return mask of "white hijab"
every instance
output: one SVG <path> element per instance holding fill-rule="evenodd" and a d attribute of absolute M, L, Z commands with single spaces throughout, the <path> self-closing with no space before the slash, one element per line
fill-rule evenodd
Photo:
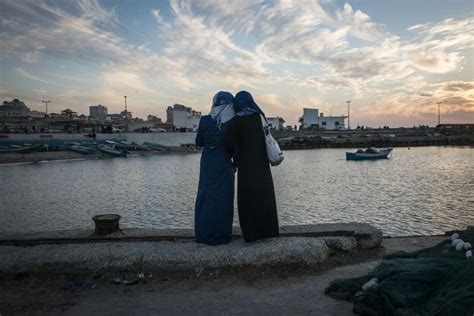
<path fill-rule="evenodd" d="M 213 104 L 211 110 L 209 113 L 210 117 L 215 120 L 219 129 L 221 129 L 221 124 L 225 123 L 232 119 L 235 115 L 235 113 L 232 102 L 232 96 L 229 92 L 230 98 L 226 94 L 224 98 L 221 92 L 214 96 L 213 100 Z"/>

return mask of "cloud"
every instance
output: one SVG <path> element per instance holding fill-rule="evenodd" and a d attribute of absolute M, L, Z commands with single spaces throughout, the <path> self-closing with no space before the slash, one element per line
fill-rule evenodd
<path fill-rule="evenodd" d="M 17 69 L 16 67 L 16 72 L 25 78 L 37 81 L 48 84 L 51 84 L 57 86 L 64 87 L 68 88 L 70 86 L 59 83 L 48 81 L 35 76 L 29 72 L 24 69 L 20 67 L 18 67 Z"/>
<path fill-rule="evenodd" d="M 32 80 L 39 81 L 45 83 L 49 83 L 49 82 L 39 78 L 31 74 L 22 68 L 20 67 L 16 69 L 18 74 L 19 74 L 24 77 Z"/>
<path fill-rule="evenodd" d="M 472 50 L 474 43 L 474 18 L 469 18 L 461 20 L 456 20 L 451 18 L 435 23 L 418 24 L 407 29 L 415 33 L 415 38 L 403 48 L 411 65 L 421 70 L 433 73 L 447 73 L 459 69 L 466 58 L 459 53 L 464 50 Z"/>
<path fill-rule="evenodd" d="M 454 82 L 448 82 L 444 83 L 443 88 L 444 90 L 449 91 L 464 91 L 473 90 L 474 88 L 474 82 L 466 82 L 456 81 Z"/>
<path fill-rule="evenodd" d="M 42 0 L 31 2 L 5 0 L 0 3 L 1 33 L 2 57 L 18 60 L 19 66 L 12 70 L 27 79 L 58 86 L 69 83 L 57 97 L 65 101 L 70 96 L 79 107 L 81 102 L 120 103 L 123 95 L 130 95 L 142 117 L 150 108 L 150 104 L 159 104 L 164 108 L 167 102 L 186 102 L 198 108 L 207 107 L 214 91 L 250 89 L 268 108 L 271 113 L 297 117 L 303 105 L 315 104 L 329 108 L 347 96 L 360 104 L 360 113 L 372 118 L 389 112 L 392 117 L 422 119 L 422 113 L 430 113 L 434 99 L 446 99 L 446 109 L 458 113 L 471 111 L 472 97 L 472 84 L 463 77 L 456 81 L 435 78 L 432 74 L 449 74 L 450 78 L 467 64 L 467 57 L 474 44 L 474 18 L 433 21 L 408 27 L 405 34 L 394 34 L 383 23 L 352 5 L 323 0 L 299 1 L 278 0 L 272 1 L 254 1 L 210 0 L 196 1 L 170 0 L 168 5 L 148 8 L 147 22 L 154 23 L 153 35 L 138 41 L 128 23 L 120 20 L 119 10 L 94 0 L 81 0 L 68 3 Z M 94 70 L 86 76 L 67 71 L 46 76 L 37 72 L 30 65 L 59 61 L 73 62 Z"/>

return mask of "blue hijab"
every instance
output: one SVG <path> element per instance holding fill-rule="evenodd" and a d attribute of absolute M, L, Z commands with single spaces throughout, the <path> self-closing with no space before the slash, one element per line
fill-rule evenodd
<path fill-rule="evenodd" d="M 232 103 L 234 97 L 233 96 L 230 92 L 224 91 L 220 91 L 214 96 L 212 106 L 213 108 L 222 105 L 227 105 Z"/>
<path fill-rule="evenodd" d="M 245 91 L 241 91 L 236 94 L 236 95 L 233 102 L 233 105 L 236 115 L 240 116 L 244 116 L 253 114 L 257 113 L 262 114 L 265 118 L 265 115 L 258 105 L 254 101 L 252 96 L 249 92 Z"/>

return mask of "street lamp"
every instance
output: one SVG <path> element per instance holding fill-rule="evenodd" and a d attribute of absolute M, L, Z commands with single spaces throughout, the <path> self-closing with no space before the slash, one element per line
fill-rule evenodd
<path fill-rule="evenodd" d="M 127 103 L 127 96 L 124 96 L 125 106 L 125 120 L 126 122 L 125 131 L 128 132 L 128 118 Z"/>
<path fill-rule="evenodd" d="M 40 102 L 45 103 L 46 107 L 46 115 L 48 115 L 48 103 L 52 102 L 50 101 L 44 101 L 44 100 Z"/>
<path fill-rule="evenodd" d="M 347 101 L 346 102 L 348 106 L 348 129 L 350 129 L 350 105 L 351 101 L 349 100 Z"/>
<path fill-rule="evenodd" d="M 440 125 L 440 104 L 443 102 L 436 102 L 438 106 L 438 125 Z"/>

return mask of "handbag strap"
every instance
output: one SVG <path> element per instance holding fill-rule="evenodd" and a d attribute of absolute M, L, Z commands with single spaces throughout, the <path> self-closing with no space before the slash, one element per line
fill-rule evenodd
<path fill-rule="evenodd" d="M 265 136 L 269 134 L 270 133 L 269 128 L 268 122 L 267 121 L 265 117 L 261 114 L 260 115 L 260 116 L 262 124 L 262 128 Z"/>

